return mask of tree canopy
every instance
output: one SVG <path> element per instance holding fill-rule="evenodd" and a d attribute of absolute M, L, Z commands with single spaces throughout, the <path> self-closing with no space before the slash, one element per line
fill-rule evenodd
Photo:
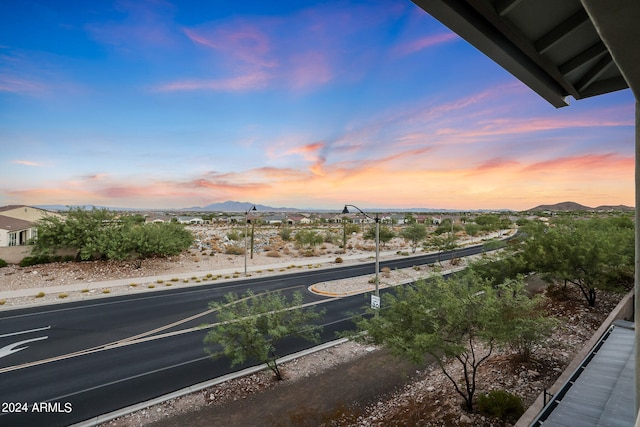
<path fill-rule="evenodd" d="M 400 234 L 402 238 L 410 242 L 413 254 L 415 252 L 417 247 L 420 242 L 426 238 L 427 234 L 427 230 L 425 224 L 416 223 L 412 223 L 403 228 Z"/>
<path fill-rule="evenodd" d="M 377 344 L 382 344 L 396 354 L 418 362 L 423 361 L 426 355 L 432 356 L 464 401 L 467 409 L 472 412 L 478 368 L 490 357 L 496 346 L 512 346 L 525 355 L 530 354 L 534 342 L 552 331 L 546 319 L 534 310 L 536 302 L 529 299 L 524 293 L 524 287 L 521 280 L 509 281 L 497 287 L 491 286 L 488 282 L 472 272 L 466 272 L 446 280 L 439 276 L 428 282 L 419 280 L 415 285 L 398 288 L 396 295 L 388 294 L 383 295 L 384 300 L 379 314 L 359 321 L 359 327 L 368 332 L 367 337 Z M 463 375 L 461 380 L 448 371 L 446 361 L 451 358 L 463 367 Z"/>
<path fill-rule="evenodd" d="M 287 337 L 294 335 L 313 342 L 319 341 L 320 327 L 311 323 L 323 313 L 310 308 L 302 308 L 303 298 L 300 292 L 294 293 L 290 301 L 279 292 L 256 294 L 249 291 L 243 297 L 232 293 L 226 294 L 224 303 L 212 301 L 208 306 L 217 312 L 219 323 L 207 333 L 204 339 L 209 354 L 214 358 L 226 356 L 231 360 L 231 365 L 235 366 L 251 359 L 267 365 L 272 371 L 278 380 L 284 379 L 277 363 L 277 344 Z M 221 349 L 215 348 L 219 344 Z"/>
<path fill-rule="evenodd" d="M 131 259 L 137 260 L 154 256 L 165 256 L 178 254 L 189 247 L 193 241 L 193 236 L 183 225 L 175 223 L 145 224 L 141 222 L 139 216 L 118 216 L 113 212 L 103 209 L 95 209 L 71 208 L 65 218 L 50 215 L 37 222 L 38 238 L 35 242 L 34 255 L 50 255 L 61 249 L 77 251 L 79 260 L 112 259 L 122 260 Z"/>
<path fill-rule="evenodd" d="M 634 248 L 634 226 L 631 219 L 622 217 L 613 218 L 594 218 L 583 220 L 557 220 L 549 227 L 529 228 L 533 235 L 523 243 L 522 255 L 530 264 L 530 270 L 540 272 L 548 281 L 559 280 L 570 283 L 578 287 L 589 305 L 593 307 L 596 303 L 597 290 L 621 290 L 633 282 Z"/>

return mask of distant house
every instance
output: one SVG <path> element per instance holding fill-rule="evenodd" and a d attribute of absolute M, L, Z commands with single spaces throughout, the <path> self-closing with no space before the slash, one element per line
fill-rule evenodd
<path fill-rule="evenodd" d="M 26 245 L 32 239 L 37 238 L 37 232 L 36 221 L 50 215 L 61 216 L 54 212 L 24 205 L 9 205 L 0 207 L 0 247 L 6 247 Z"/>
<path fill-rule="evenodd" d="M 204 224 L 204 220 L 202 218 L 198 217 L 187 217 L 181 216 L 177 218 L 178 222 L 182 224 Z"/>
<path fill-rule="evenodd" d="M 145 218 L 145 222 L 148 223 L 170 223 L 173 217 L 161 215 L 150 215 Z"/>

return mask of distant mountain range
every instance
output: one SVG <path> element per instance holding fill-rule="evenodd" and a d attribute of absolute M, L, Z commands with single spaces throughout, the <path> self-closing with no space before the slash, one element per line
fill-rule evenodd
<path fill-rule="evenodd" d="M 576 211 L 634 211 L 635 208 L 624 205 L 618 205 L 614 206 L 606 205 L 595 207 L 595 208 L 586 206 L 573 202 L 562 202 L 557 204 L 549 205 L 540 205 L 527 210 L 530 211 L 559 211 L 563 212 Z"/>
<path fill-rule="evenodd" d="M 192 207 L 179 209 L 183 211 L 196 212 L 212 211 L 221 212 L 246 212 L 254 206 L 257 211 L 266 212 L 295 212 L 301 209 L 281 207 L 272 207 L 264 205 L 247 202 L 229 201 L 221 203 L 215 203 L 202 207 Z"/>
<path fill-rule="evenodd" d="M 185 208 L 147 209 L 111 207 L 87 205 L 72 205 L 71 207 L 80 207 L 89 210 L 94 208 L 99 209 L 106 209 L 114 211 L 171 211 L 194 212 L 235 212 L 242 213 L 246 212 L 254 206 L 258 212 L 334 212 L 342 210 L 340 206 L 336 206 L 336 209 L 303 209 L 283 207 L 274 207 L 248 202 L 230 201 L 226 201 L 221 203 L 214 203 L 201 207 L 197 206 Z M 558 211 L 634 211 L 633 207 L 623 205 L 611 206 L 606 205 L 593 208 L 573 202 L 563 202 L 551 205 L 540 205 L 524 211 Z M 384 212 L 388 213 L 397 212 L 431 213 L 436 212 L 460 212 L 464 210 L 444 209 L 422 208 L 368 208 L 364 211 L 371 212 Z M 68 210 L 69 206 L 61 205 L 35 205 L 39 208 L 55 211 L 63 211 Z M 486 212 L 511 212 L 514 210 L 506 209 L 496 209 L 492 210 L 484 209 L 482 210 L 465 210 L 463 211 Z"/>

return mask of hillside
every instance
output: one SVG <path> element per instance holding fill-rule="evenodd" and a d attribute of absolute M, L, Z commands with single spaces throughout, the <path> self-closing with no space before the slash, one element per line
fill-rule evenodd
<path fill-rule="evenodd" d="M 614 206 L 608 205 L 599 206 L 594 208 L 582 205 L 578 203 L 574 202 L 567 201 L 551 205 L 540 205 L 527 210 L 530 211 L 554 211 L 559 212 L 582 211 L 632 211 L 635 209 L 629 206 L 621 205 Z"/>

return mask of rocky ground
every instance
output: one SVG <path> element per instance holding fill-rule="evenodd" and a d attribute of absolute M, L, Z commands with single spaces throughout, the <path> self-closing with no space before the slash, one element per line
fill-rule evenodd
<path fill-rule="evenodd" d="M 475 414 L 467 414 L 460 406 L 461 400 L 440 370 L 431 366 L 412 368 L 399 373 L 401 363 L 379 349 L 351 342 L 298 359 L 285 365 L 286 381 L 275 383 L 267 371 L 228 382 L 160 404 L 107 423 L 111 427 L 139 426 L 216 425 L 206 411 L 214 408 L 216 414 L 238 422 L 225 422 L 224 425 L 331 425 L 379 426 L 398 425 L 430 425 L 437 426 L 460 425 L 497 426 L 502 424 Z M 86 292 L 82 289 L 64 296 L 55 293 L 11 299 L 0 300 L 0 308 L 40 302 L 43 298 L 55 303 L 65 298 L 92 298 L 100 295 L 153 290 L 168 286 L 192 286 L 211 277 L 208 272 L 230 267 L 242 272 L 244 257 L 224 255 L 211 249 L 198 248 L 187 254 L 169 259 L 146 260 L 139 269 L 127 263 L 92 262 L 84 263 L 62 263 L 22 268 L 13 266 L 0 268 L 0 291 L 35 287 L 44 288 L 70 284 L 85 284 L 125 278 L 128 284 L 103 289 L 93 288 Z M 517 364 L 509 353 L 495 353 L 479 372 L 478 384 L 479 392 L 487 392 L 493 389 L 505 389 L 521 397 L 528 407 L 543 390 L 551 385 L 619 301 L 620 295 L 601 294 L 597 308 L 589 308 L 578 293 L 571 288 L 565 297 L 556 292 L 547 299 L 546 312 L 562 320 L 552 338 L 534 354 L 533 360 L 526 364 Z M 320 268 L 319 257 L 341 256 L 339 248 L 327 245 L 319 249 L 315 257 L 307 257 L 286 246 L 273 245 L 270 252 L 277 250 L 281 256 L 267 256 L 266 250 L 256 254 L 250 265 L 263 267 L 252 275 L 280 273 L 269 268 L 269 264 L 296 262 L 306 268 Z M 274 406 L 272 392 L 282 389 L 282 409 L 256 424 L 244 417 L 251 417 L 242 402 L 251 399 L 252 405 L 267 414 Z M 381 280 L 390 284 L 428 274 L 428 270 L 417 268 L 391 272 Z M 286 401 L 309 390 L 326 390 L 326 394 L 317 394 L 307 405 Z M 144 277 L 175 274 L 175 280 L 146 282 Z M 366 377 L 389 383 L 387 388 L 377 389 L 371 384 L 364 386 Z M 349 250 L 367 252 L 366 242 L 358 242 Z M 337 401 L 336 386 L 352 389 Z M 448 368 L 459 378 L 460 369 L 452 364 Z M 225 278 L 232 279 L 235 274 L 231 273 Z"/>

